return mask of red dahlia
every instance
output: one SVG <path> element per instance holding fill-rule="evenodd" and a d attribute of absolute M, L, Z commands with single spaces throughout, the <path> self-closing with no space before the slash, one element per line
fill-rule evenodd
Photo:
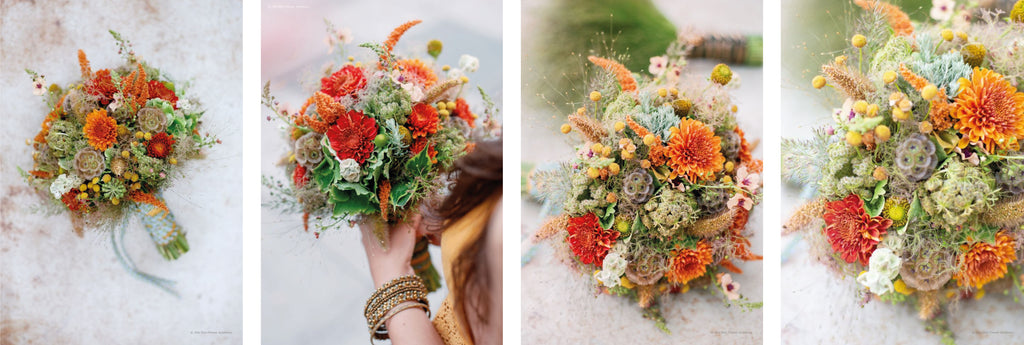
<path fill-rule="evenodd" d="M 178 98 L 175 93 L 168 88 L 162 82 L 155 80 L 149 81 L 149 93 L 152 98 L 159 98 L 163 100 L 167 101 L 177 110 L 177 104 Z"/>
<path fill-rule="evenodd" d="M 892 224 L 891 220 L 880 217 L 871 217 L 865 212 L 863 200 L 855 194 L 851 194 L 844 199 L 827 203 L 824 218 L 826 225 L 824 231 L 834 251 L 839 252 L 843 260 L 849 263 L 859 262 L 863 265 L 868 265 L 869 259 L 886 231 Z"/>
<path fill-rule="evenodd" d="M 432 158 L 436 157 L 437 153 L 434 145 L 427 146 L 428 141 L 427 138 L 417 138 L 412 144 L 410 148 L 414 156 L 418 154 L 426 147 L 428 147 L 428 157 Z"/>
<path fill-rule="evenodd" d="M 366 116 L 361 112 L 350 110 L 348 112 L 340 116 L 334 125 L 328 127 L 326 134 L 332 149 L 335 151 L 339 160 L 354 159 L 357 163 L 362 164 L 369 158 L 375 147 L 374 142 L 378 129 L 377 125 L 373 119 Z"/>
<path fill-rule="evenodd" d="M 72 190 L 62 195 L 61 200 L 66 206 L 70 211 L 75 212 L 81 211 L 87 208 L 87 204 L 77 197 L 81 192 L 76 189 L 72 189 Z"/>
<path fill-rule="evenodd" d="M 153 135 L 152 139 L 147 142 L 147 155 L 156 158 L 164 158 L 171 153 L 173 144 L 175 143 L 174 137 L 163 132 Z"/>
<path fill-rule="evenodd" d="M 456 116 L 463 119 L 468 123 L 471 128 L 475 128 L 475 115 L 471 111 L 467 102 L 462 98 L 458 98 L 456 101 L 456 107 L 452 115 Z"/>
<path fill-rule="evenodd" d="M 300 188 L 304 186 L 308 183 L 310 179 L 307 175 L 307 170 L 302 164 L 297 164 L 295 169 L 293 173 L 293 182 L 295 186 Z"/>
<path fill-rule="evenodd" d="M 409 115 L 408 124 L 409 129 L 413 138 L 425 137 L 426 135 L 436 133 L 439 127 L 439 115 L 436 109 L 428 104 L 419 103 L 413 106 L 412 113 Z"/>
<path fill-rule="evenodd" d="M 600 266 L 603 262 L 604 258 L 619 236 L 619 232 L 611 229 L 605 229 L 601 228 L 598 218 L 594 213 L 589 213 L 583 216 L 570 218 L 567 230 L 569 234 L 567 240 L 573 253 L 585 264 L 596 264 Z"/>
<path fill-rule="evenodd" d="M 336 100 L 343 96 L 351 95 L 365 87 L 367 82 L 362 69 L 351 65 L 347 65 L 329 76 L 321 79 L 321 91 L 329 95 Z"/>
<path fill-rule="evenodd" d="M 95 77 L 85 83 L 85 89 L 88 94 L 95 96 L 99 96 L 99 103 L 104 106 L 108 105 L 113 99 L 113 95 L 117 92 L 117 88 L 113 82 L 109 69 L 102 69 L 95 72 Z"/>

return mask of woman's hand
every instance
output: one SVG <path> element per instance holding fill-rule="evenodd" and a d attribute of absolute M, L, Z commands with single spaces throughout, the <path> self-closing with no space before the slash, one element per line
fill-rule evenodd
<path fill-rule="evenodd" d="M 394 226 L 387 230 L 389 234 L 389 241 L 387 249 L 382 246 L 374 233 L 375 224 L 360 224 L 362 235 L 362 241 L 369 263 L 371 275 L 374 281 L 374 287 L 379 288 L 393 279 L 401 276 L 415 274 L 410 264 L 416 241 L 419 237 L 417 229 L 421 219 L 419 215 L 415 215 L 404 223 Z"/>

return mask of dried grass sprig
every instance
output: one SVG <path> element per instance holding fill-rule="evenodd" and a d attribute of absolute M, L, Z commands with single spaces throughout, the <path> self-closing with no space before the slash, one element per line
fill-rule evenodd
<path fill-rule="evenodd" d="M 830 84 L 835 86 L 849 97 L 858 100 L 865 100 L 869 94 L 874 93 L 876 89 L 869 79 L 861 73 L 850 69 L 845 63 L 834 61 L 822 66 L 822 71 Z"/>
<path fill-rule="evenodd" d="M 568 116 L 569 123 L 588 141 L 596 143 L 600 143 L 602 139 L 608 136 L 608 132 L 599 121 L 590 116 L 577 114 L 573 114 Z"/>

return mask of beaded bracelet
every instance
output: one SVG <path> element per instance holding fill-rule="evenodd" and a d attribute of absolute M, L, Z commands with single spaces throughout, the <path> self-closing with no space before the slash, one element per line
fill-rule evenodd
<path fill-rule="evenodd" d="M 406 309 L 417 307 L 422 308 L 429 314 L 429 303 L 427 299 L 427 289 L 422 279 L 414 275 L 409 275 L 396 278 L 383 285 L 373 293 L 366 303 L 364 310 L 364 315 L 367 320 L 367 326 L 371 334 L 371 339 L 389 339 L 385 324 L 387 320 L 396 314 Z"/>
<path fill-rule="evenodd" d="M 389 338 L 385 322 L 399 313 L 408 309 L 415 308 L 421 308 L 429 315 L 430 313 L 428 305 L 424 303 L 411 301 L 406 301 L 399 304 L 390 310 L 376 323 L 372 329 L 371 344 L 374 339 L 384 340 Z"/>

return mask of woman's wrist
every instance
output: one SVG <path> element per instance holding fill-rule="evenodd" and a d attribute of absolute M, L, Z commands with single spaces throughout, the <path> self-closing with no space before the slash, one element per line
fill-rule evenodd
<path fill-rule="evenodd" d="M 410 264 L 403 267 L 387 268 L 382 268 L 377 270 L 373 270 L 371 274 L 374 281 L 374 288 L 379 289 L 385 284 L 399 277 L 411 275 L 415 274 Z"/>

